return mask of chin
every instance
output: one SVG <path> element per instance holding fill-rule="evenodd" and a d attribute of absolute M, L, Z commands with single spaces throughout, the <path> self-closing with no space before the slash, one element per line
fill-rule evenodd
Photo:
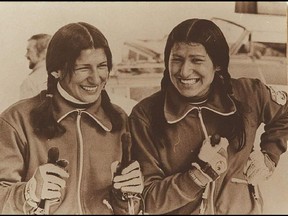
<path fill-rule="evenodd" d="M 99 98 L 100 97 L 95 97 L 87 99 L 84 101 L 87 103 L 92 103 L 96 102 Z"/>

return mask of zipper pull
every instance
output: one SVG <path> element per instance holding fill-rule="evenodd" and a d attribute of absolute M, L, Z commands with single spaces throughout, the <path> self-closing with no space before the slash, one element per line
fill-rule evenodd
<path fill-rule="evenodd" d="M 201 109 L 200 107 L 197 107 L 198 111 L 198 114 L 202 128 L 203 132 L 204 132 L 205 140 L 208 140 L 209 139 L 208 132 L 207 131 L 204 123 L 202 114 Z"/>
<path fill-rule="evenodd" d="M 80 117 L 82 113 L 81 109 L 77 109 L 77 113 Z"/>

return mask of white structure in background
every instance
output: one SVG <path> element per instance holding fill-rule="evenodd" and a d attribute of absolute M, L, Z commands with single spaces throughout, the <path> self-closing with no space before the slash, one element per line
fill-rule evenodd
<path fill-rule="evenodd" d="M 123 109 L 127 114 L 128 116 L 131 113 L 132 109 L 137 103 L 137 101 L 129 98 L 125 97 L 122 95 L 115 93 L 110 92 L 107 88 L 107 92 L 109 96 L 112 103 L 117 105 Z"/>

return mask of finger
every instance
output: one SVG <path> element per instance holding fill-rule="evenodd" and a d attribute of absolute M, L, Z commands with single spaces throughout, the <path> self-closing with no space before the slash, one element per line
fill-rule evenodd
<path fill-rule="evenodd" d="M 116 189 L 120 189 L 124 187 L 124 188 L 127 187 L 132 187 L 143 186 L 143 182 L 139 180 L 139 177 L 138 180 L 134 179 L 135 180 L 130 180 L 128 184 L 128 182 L 118 182 L 113 184 L 113 187 Z"/>
<path fill-rule="evenodd" d="M 141 172 L 138 168 L 137 170 L 134 170 L 130 172 L 127 174 L 119 175 L 115 176 L 113 180 L 114 182 L 118 182 L 127 181 L 131 179 L 140 177 L 141 176 Z"/>
<path fill-rule="evenodd" d="M 229 143 L 228 139 L 224 138 L 221 138 L 219 145 L 226 150 L 227 150 L 227 148 L 229 144 Z"/>
<path fill-rule="evenodd" d="M 249 158 L 248 160 L 244 166 L 243 171 L 243 172 L 247 177 L 247 172 L 251 164 L 251 160 Z"/>
<path fill-rule="evenodd" d="M 68 178 L 69 176 L 69 174 L 64 169 L 57 166 L 53 164 L 47 164 L 43 166 L 43 171 L 47 174 L 53 175 L 53 174 L 58 176 L 62 178 Z"/>
<path fill-rule="evenodd" d="M 69 165 L 69 161 L 65 159 L 61 159 L 56 162 L 56 163 L 59 167 L 64 168 L 68 166 Z"/>
<path fill-rule="evenodd" d="M 48 182 L 59 185 L 62 189 L 63 188 L 66 186 L 66 182 L 65 180 L 58 177 L 54 175 L 46 175 L 44 179 L 44 181 L 48 183 Z"/>
<path fill-rule="evenodd" d="M 143 185 L 143 177 L 142 179 L 139 175 L 139 177 L 132 179 L 131 179 L 127 181 L 114 182 L 113 186 L 114 186 L 115 189 L 119 189 L 123 187 L 130 186 L 136 186 Z"/>
<path fill-rule="evenodd" d="M 118 185 L 116 186 L 118 189 L 124 186 L 135 185 L 143 184 L 143 179 L 139 176 L 132 179 L 126 180 L 124 181 L 114 182 L 114 184 Z"/>
<path fill-rule="evenodd" d="M 61 196 L 61 195 L 60 191 L 56 191 L 46 190 L 46 191 L 42 193 L 41 199 L 51 199 L 60 198 Z"/>
<path fill-rule="evenodd" d="M 57 184 L 50 182 L 49 182 L 45 184 L 45 189 L 47 190 L 56 191 L 60 191 L 61 190 L 61 186 Z"/>
<path fill-rule="evenodd" d="M 128 173 L 135 169 L 140 169 L 140 166 L 138 161 L 134 161 L 134 162 L 130 164 L 125 168 L 122 170 L 121 174 L 123 175 Z"/>
<path fill-rule="evenodd" d="M 257 184 L 265 180 L 267 175 L 267 170 L 263 169 L 258 169 L 250 175 L 248 180 L 253 184 Z"/>
<path fill-rule="evenodd" d="M 141 185 L 137 186 L 127 186 L 121 187 L 121 192 L 124 193 L 142 193 L 143 189 L 143 186 Z"/>
<path fill-rule="evenodd" d="M 248 167 L 246 174 L 247 177 L 250 178 L 252 178 L 255 174 L 256 176 L 259 171 L 259 169 L 257 169 L 253 163 Z"/>
<path fill-rule="evenodd" d="M 250 157 L 249 155 L 249 157 L 246 164 L 246 175 L 250 175 L 250 174 L 255 171 L 252 170 L 256 169 L 255 163 L 254 162 Z M 244 168 L 245 170 L 245 167 Z"/>
<path fill-rule="evenodd" d="M 221 148 L 218 152 L 219 154 L 225 158 L 228 156 L 227 151 L 223 148 Z"/>
<path fill-rule="evenodd" d="M 111 167 L 111 171 L 113 177 L 115 172 L 116 173 L 117 168 L 120 162 L 119 161 L 115 161 L 113 163 L 112 161 Z"/>

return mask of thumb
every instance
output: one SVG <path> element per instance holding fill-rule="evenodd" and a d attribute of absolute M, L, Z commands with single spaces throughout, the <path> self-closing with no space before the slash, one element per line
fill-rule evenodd
<path fill-rule="evenodd" d="M 226 152 L 229 144 L 229 143 L 228 139 L 222 137 L 220 141 L 219 146 L 221 146 L 221 148 L 223 148 Z"/>
<path fill-rule="evenodd" d="M 243 172 L 246 176 L 247 172 L 247 171 L 250 166 L 252 162 L 250 158 L 250 156 L 245 164 L 243 170 Z"/>
<path fill-rule="evenodd" d="M 226 158 L 228 158 L 228 154 L 227 150 L 229 143 L 227 139 L 225 138 L 221 138 L 221 140 L 219 144 L 217 145 L 219 145 L 219 149 L 218 153 L 222 156 Z"/>
<path fill-rule="evenodd" d="M 114 178 L 114 174 L 116 173 L 117 168 L 120 163 L 119 161 L 116 161 L 112 162 L 111 166 L 112 180 Z"/>

